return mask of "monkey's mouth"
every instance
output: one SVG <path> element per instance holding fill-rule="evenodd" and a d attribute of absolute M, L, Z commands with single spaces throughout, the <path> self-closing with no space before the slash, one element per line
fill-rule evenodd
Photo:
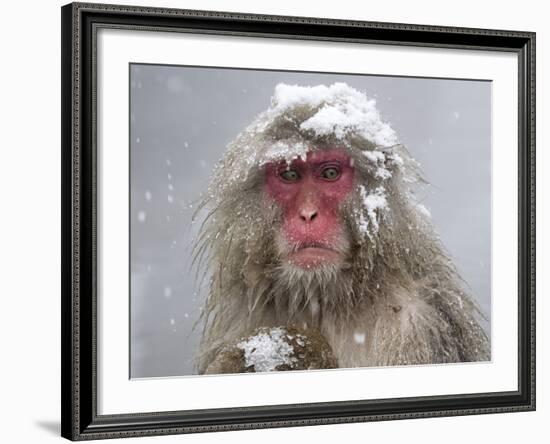
<path fill-rule="evenodd" d="M 289 261 L 294 265 L 304 269 L 310 269 L 326 265 L 332 264 L 340 260 L 341 256 L 340 252 L 339 252 L 329 245 L 318 243 L 303 243 L 296 247 L 288 256 Z"/>

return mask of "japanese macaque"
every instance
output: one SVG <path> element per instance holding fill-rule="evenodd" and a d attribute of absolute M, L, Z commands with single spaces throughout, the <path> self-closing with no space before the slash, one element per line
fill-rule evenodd
<path fill-rule="evenodd" d="M 330 86 L 302 87 L 281 84 L 277 86 L 270 107 L 232 142 L 216 168 L 212 182 L 197 214 L 205 214 L 195 249 L 197 267 L 210 275 L 210 288 L 203 312 L 205 324 L 198 357 L 198 373 L 222 373 L 319 368 L 339 368 L 466 362 L 490 360 L 489 340 L 478 322 L 480 314 L 434 230 L 427 210 L 415 200 L 414 188 L 423 181 L 416 161 L 411 157 L 389 124 L 382 120 L 373 99 L 341 82 Z"/>

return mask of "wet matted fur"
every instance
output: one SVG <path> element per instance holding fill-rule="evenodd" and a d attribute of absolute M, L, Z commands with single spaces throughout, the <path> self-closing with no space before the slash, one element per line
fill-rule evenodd
<path fill-rule="evenodd" d="M 304 130 L 303 122 L 315 115 L 321 107 L 297 105 L 275 114 L 271 109 L 263 113 L 231 143 L 215 170 L 213 179 L 196 215 L 204 219 L 195 248 L 197 269 L 210 279 L 210 289 L 203 312 L 204 329 L 197 360 L 198 372 L 202 374 L 224 346 L 245 337 L 257 328 L 294 325 L 318 329 L 330 345 L 340 367 L 357 367 L 445 363 L 490 360 L 489 340 L 477 320 L 482 316 L 438 237 L 429 216 L 415 200 L 415 187 L 423 182 L 418 165 L 402 144 L 382 148 L 351 130 L 339 139 L 330 134 L 320 137 L 312 131 Z M 347 253 L 343 262 L 306 271 L 280 260 L 288 246 L 281 239 L 281 212 L 264 191 L 264 164 L 270 160 L 267 154 L 273 145 L 282 143 L 290 147 L 307 147 L 307 151 L 339 146 L 353 159 L 356 186 L 341 208 L 342 250 Z M 373 209 L 365 206 L 365 195 L 382 194 L 385 206 Z"/>

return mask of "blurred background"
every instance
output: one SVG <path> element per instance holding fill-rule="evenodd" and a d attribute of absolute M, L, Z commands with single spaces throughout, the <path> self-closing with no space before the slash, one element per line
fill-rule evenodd
<path fill-rule="evenodd" d="M 443 242 L 486 317 L 482 324 L 490 335 L 491 287 L 491 83 L 486 81 L 328 74 L 132 64 L 130 68 L 130 184 L 131 272 L 130 373 L 132 378 L 195 375 L 193 360 L 200 334 L 199 313 L 207 288 L 201 288 L 191 265 L 193 240 L 198 227 L 190 221 L 197 202 L 208 185 L 213 166 L 224 153 L 226 145 L 262 111 L 268 107 L 276 84 L 281 82 L 306 86 L 344 82 L 377 100 L 377 107 L 421 166 L 430 185 L 421 191 L 420 200 L 430 212 Z"/>

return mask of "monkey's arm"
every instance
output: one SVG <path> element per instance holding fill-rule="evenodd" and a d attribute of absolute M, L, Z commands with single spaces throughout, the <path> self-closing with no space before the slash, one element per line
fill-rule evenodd
<path fill-rule="evenodd" d="M 298 370 L 337 368 L 337 362 L 327 341 L 317 329 L 300 329 L 293 326 L 287 327 L 263 327 L 255 330 L 248 336 L 240 339 L 223 347 L 216 357 L 205 370 L 205 374 L 212 374 L 254 372 Z"/>
<path fill-rule="evenodd" d="M 408 365 L 484 361 L 490 359 L 490 345 L 487 336 L 477 320 L 473 303 L 470 298 L 459 290 L 448 289 L 439 291 L 434 283 L 433 289 L 424 292 L 418 291 L 396 291 L 377 307 L 378 318 L 371 332 L 373 344 L 370 359 L 374 365 Z"/>

